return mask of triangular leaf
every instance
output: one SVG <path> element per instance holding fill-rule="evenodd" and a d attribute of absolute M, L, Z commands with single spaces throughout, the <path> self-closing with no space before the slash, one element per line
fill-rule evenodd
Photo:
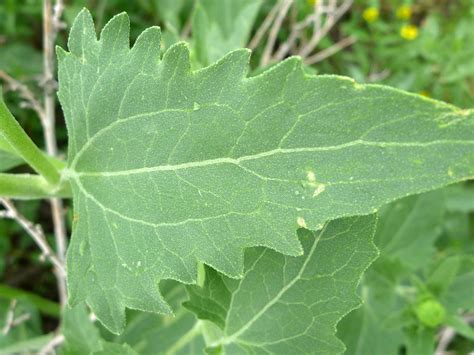
<path fill-rule="evenodd" d="M 159 29 L 151 28 L 143 32 L 131 50 L 128 42 L 129 20 L 124 14 L 114 17 L 105 27 L 98 42 L 90 14 L 84 10 L 78 16 L 71 30 L 68 53 L 59 49 L 59 96 L 65 113 L 69 135 L 69 160 L 64 175 L 72 184 L 76 217 L 68 258 L 68 281 L 72 305 L 85 299 L 100 320 L 113 332 L 121 332 L 125 322 L 125 307 L 154 312 L 171 312 L 158 290 L 158 281 L 172 278 L 189 284 L 196 281 L 196 261 L 203 262 L 232 277 L 243 276 L 243 249 L 252 246 L 266 246 L 288 255 L 301 255 L 302 249 L 295 234 L 299 225 L 318 230 L 326 221 L 344 216 L 370 213 L 383 204 L 403 196 L 438 187 L 474 176 L 474 136 L 473 113 L 418 96 L 379 86 L 361 86 L 342 76 L 305 76 L 299 59 L 291 58 L 256 77 L 245 78 L 249 54 L 247 50 L 232 51 L 216 64 L 195 72 L 190 71 L 188 48 L 182 42 L 172 46 L 160 61 Z"/>

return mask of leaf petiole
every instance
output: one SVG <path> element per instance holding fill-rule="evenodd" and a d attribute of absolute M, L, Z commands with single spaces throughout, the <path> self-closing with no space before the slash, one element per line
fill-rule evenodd
<path fill-rule="evenodd" d="M 0 135 L 13 150 L 22 158 L 51 185 L 58 185 L 60 181 L 60 174 L 58 170 L 34 143 L 31 139 L 25 132 L 8 109 L 3 99 L 3 96 L 0 90 Z"/>
<path fill-rule="evenodd" d="M 61 183 L 63 184 L 53 186 L 46 181 L 42 176 L 27 174 L 12 174 L 0 173 L 0 196 L 9 198 L 20 199 L 40 199 L 52 197 L 61 197 L 66 198 L 71 196 L 70 186 L 66 183 Z"/>

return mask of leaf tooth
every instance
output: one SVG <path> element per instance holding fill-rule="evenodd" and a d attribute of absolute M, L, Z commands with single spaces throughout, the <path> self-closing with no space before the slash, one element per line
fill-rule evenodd
<path fill-rule="evenodd" d="M 101 62 L 107 65 L 110 63 L 111 58 L 116 58 L 128 53 L 130 46 L 130 21 L 128 15 L 124 12 L 113 17 L 104 27 L 100 35 L 100 42 L 102 46 L 100 58 L 101 58 Z"/>
<path fill-rule="evenodd" d="M 60 46 L 56 46 L 55 48 L 57 57 L 58 58 L 58 62 L 66 58 L 69 54 L 68 52 L 61 47 Z"/>
<path fill-rule="evenodd" d="M 222 94 L 224 92 L 228 94 L 224 96 L 231 96 L 233 92 L 238 98 L 240 87 L 239 83 L 243 81 L 247 74 L 251 51 L 247 49 L 238 49 L 229 53 L 215 63 L 194 73 L 194 81 L 201 87 L 207 87 L 208 89 L 196 93 L 196 100 L 201 104 L 211 104 L 217 102 L 225 103 L 229 105 L 236 104 L 231 100 L 225 100 Z"/>
<path fill-rule="evenodd" d="M 224 70 L 227 76 L 228 74 L 228 81 L 242 80 L 246 76 L 248 69 L 251 53 L 249 49 L 245 48 L 241 48 L 232 51 L 228 53 L 216 62 L 213 64 L 196 72 L 196 75 L 206 75 L 213 73 L 214 75 L 219 74 Z"/>
<path fill-rule="evenodd" d="M 72 53 L 79 57 L 84 61 L 90 56 L 94 54 L 93 52 L 96 47 L 97 42 L 97 38 L 93 21 L 92 17 L 89 11 L 85 7 L 77 16 L 72 26 L 69 37 L 68 43 L 68 47 L 71 53 Z"/>
<path fill-rule="evenodd" d="M 165 76 L 169 78 L 173 77 L 175 78 L 179 78 L 182 76 L 188 76 L 191 71 L 190 62 L 190 53 L 189 48 L 187 43 L 183 42 L 178 42 L 170 47 L 164 54 L 162 59 L 163 63 L 163 70 L 166 75 Z"/>
<path fill-rule="evenodd" d="M 149 28 L 148 28 L 141 33 L 137 39 L 131 51 L 131 55 L 133 56 L 134 60 L 138 66 L 142 68 L 142 71 L 147 72 L 153 71 L 156 67 L 160 61 L 160 56 L 161 50 L 160 46 L 161 38 L 161 32 L 160 27 L 154 26 Z"/>

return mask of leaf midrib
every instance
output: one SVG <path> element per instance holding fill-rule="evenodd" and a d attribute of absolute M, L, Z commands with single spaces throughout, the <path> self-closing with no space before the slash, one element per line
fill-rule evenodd
<path fill-rule="evenodd" d="M 450 145 L 474 145 L 474 141 L 454 140 L 441 140 L 426 142 L 380 142 L 359 140 L 355 140 L 350 142 L 332 146 L 292 148 L 279 148 L 264 152 L 251 155 L 244 156 L 237 158 L 220 158 L 169 165 L 161 165 L 153 167 L 148 167 L 115 171 L 92 172 L 84 171 L 74 173 L 73 175 L 78 177 L 83 176 L 99 176 L 103 177 L 110 176 L 123 176 L 161 171 L 175 171 L 221 164 L 232 164 L 240 166 L 242 162 L 256 160 L 267 157 L 280 154 L 286 154 L 310 152 L 319 152 L 339 150 L 356 146 L 370 146 L 382 148 L 389 148 L 393 147 L 408 148 L 418 147 L 422 148 L 445 144 Z"/>
<path fill-rule="evenodd" d="M 300 269 L 297 275 L 285 286 L 280 290 L 276 296 L 272 299 L 251 319 L 245 324 L 237 331 L 230 335 L 228 335 L 222 339 L 220 341 L 218 345 L 223 345 L 232 343 L 236 341 L 240 335 L 246 332 L 260 317 L 282 297 L 293 285 L 301 279 L 301 277 L 305 271 L 307 266 L 313 255 L 315 250 L 326 230 L 327 223 L 315 239 L 310 251 L 309 252 L 306 259 Z"/>

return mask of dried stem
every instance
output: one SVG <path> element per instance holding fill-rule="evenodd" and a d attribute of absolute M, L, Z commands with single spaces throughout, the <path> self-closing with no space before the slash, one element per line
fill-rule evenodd
<path fill-rule="evenodd" d="M 16 318 L 14 316 L 17 303 L 17 299 L 12 299 L 9 306 L 6 316 L 5 326 L 3 328 L 1 332 L 5 337 L 13 328 L 30 319 L 31 317 L 30 313 L 25 313 Z"/>
<path fill-rule="evenodd" d="M 51 0 L 43 0 L 43 31 L 44 79 L 43 83 L 44 89 L 45 117 L 43 128 L 47 153 L 54 157 L 58 155 L 55 127 L 55 93 L 57 85 L 54 76 L 54 69 L 55 65 L 54 56 L 54 46 L 58 32 L 63 26 L 60 20 L 64 7 L 62 0 L 57 0 L 53 11 Z M 56 245 L 59 260 L 64 264 L 67 245 L 66 228 L 65 224 L 63 203 L 61 199 L 57 198 L 50 199 Z M 61 304 L 64 305 L 67 300 L 67 292 L 65 278 L 57 274 L 58 278 L 58 287 Z"/>
<path fill-rule="evenodd" d="M 51 339 L 39 352 L 38 355 L 47 355 L 56 354 L 55 349 L 58 346 L 62 344 L 65 340 L 65 339 L 64 335 L 60 334 L 58 334 Z"/>
<path fill-rule="evenodd" d="M 194 0 L 192 7 L 192 10 L 190 14 L 187 18 L 184 24 L 180 34 L 180 37 L 184 39 L 188 38 L 190 35 L 192 30 L 193 16 L 195 9 L 195 7 L 196 5 Z"/>
<path fill-rule="evenodd" d="M 260 43 L 263 37 L 270 27 L 280 7 L 280 3 L 278 2 L 277 2 L 270 11 L 265 18 L 261 25 L 257 30 L 254 36 L 251 40 L 248 45 L 248 48 L 252 50 L 256 48 Z"/>
<path fill-rule="evenodd" d="M 279 9 L 278 13 L 271 29 L 269 35 L 263 54 L 261 59 L 260 66 L 266 66 L 270 62 L 278 33 L 281 27 L 286 15 L 288 12 L 294 0 L 284 0 Z"/>
<path fill-rule="evenodd" d="M 12 328 L 16 327 L 22 323 L 30 319 L 31 319 L 31 315 L 29 313 L 25 313 L 21 315 L 13 320 L 12 324 Z"/>
<path fill-rule="evenodd" d="M 367 81 L 370 82 L 377 82 L 385 79 L 390 75 L 390 71 L 387 69 L 385 69 L 379 72 L 373 72 L 368 75 Z"/>
<path fill-rule="evenodd" d="M 4 206 L 6 210 L 0 215 L 5 218 L 9 218 L 14 220 L 21 225 L 24 230 L 29 234 L 41 250 L 45 258 L 49 259 L 56 268 L 58 273 L 61 277 L 62 280 L 65 280 L 66 273 L 65 272 L 64 264 L 54 252 L 47 242 L 43 232 L 39 225 L 35 225 L 21 214 L 16 208 L 14 204 L 9 200 L 4 198 L 0 198 L 0 203 Z"/>
<path fill-rule="evenodd" d="M 308 57 L 311 53 L 316 47 L 324 36 L 330 31 L 337 22 L 347 11 L 351 6 L 354 0 L 345 0 L 342 5 L 332 10 L 330 5 L 329 8 L 329 12 L 326 20 L 323 26 L 320 27 L 316 26 L 312 36 L 308 43 L 300 50 L 299 55 L 304 58 Z M 322 12 L 321 10 L 320 15 L 315 20 L 315 24 L 317 21 L 321 21 Z"/>
<path fill-rule="evenodd" d="M 45 119 L 46 115 L 44 109 L 41 104 L 27 86 L 21 83 L 9 75 L 5 71 L 0 70 L 0 78 L 8 84 L 11 90 L 16 91 L 20 94 L 21 98 L 25 100 L 29 107 L 30 107 L 37 113 L 42 123 Z"/>
<path fill-rule="evenodd" d="M 330 47 L 321 51 L 316 54 L 305 59 L 305 63 L 309 65 L 317 63 L 333 55 L 343 49 L 355 43 L 356 42 L 356 38 L 352 37 L 348 37 L 343 39 Z"/>
<path fill-rule="evenodd" d="M 447 327 L 442 330 L 440 338 L 436 349 L 435 352 L 436 355 L 445 355 L 448 347 L 451 342 L 456 335 L 456 333 L 454 329 L 450 327 Z"/>
<path fill-rule="evenodd" d="M 297 23 L 294 23 L 291 27 L 290 35 L 287 40 L 280 45 L 273 58 L 273 60 L 278 61 L 282 60 L 290 51 L 293 47 L 297 39 L 300 37 L 302 30 L 309 26 L 314 20 L 314 13 L 309 15 L 303 20 Z"/>
<path fill-rule="evenodd" d="M 439 335 L 439 339 L 438 344 L 435 351 L 435 355 L 445 355 L 450 353 L 447 350 L 452 341 L 457 334 L 454 328 L 448 326 L 441 329 Z M 470 325 L 474 320 L 474 314 L 470 313 L 463 316 L 463 320 Z"/>
<path fill-rule="evenodd" d="M 17 301 L 16 299 L 12 299 L 9 306 L 6 316 L 5 325 L 2 330 L 2 334 L 5 335 L 7 335 L 12 327 L 13 325 L 15 309 L 16 307 Z"/>

